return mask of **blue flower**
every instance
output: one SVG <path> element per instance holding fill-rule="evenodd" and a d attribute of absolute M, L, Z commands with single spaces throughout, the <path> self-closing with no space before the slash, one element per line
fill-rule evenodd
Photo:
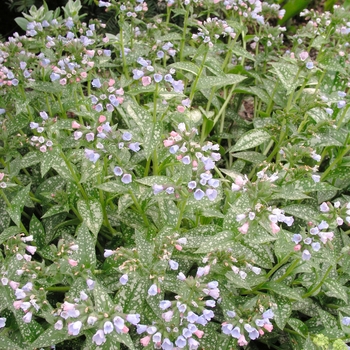
<path fill-rule="evenodd" d="M 100 88 L 102 85 L 99 78 L 95 78 L 97 79 L 93 79 L 91 85 L 96 88 Z"/>
<path fill-rule="evenodd" d="M 160 83 L 158 82 L 162 81 L 163 77 L 161 74 L 156 74 L 158 73 L 154 74 L 154 79 L 156 83 Z"/>
<path fill-rule="evenodd" d="M 129 149 L 135 152 L 138 152 L 140 149 L 139 143 L 137 142 L 133 143 L 130 143 L 129 145 Z"/>
<path fill-rule="evenodd" d="M 194 197 L 196 200 L 200 200 L 204 197 L 205 193 L 200 189 L 197 189 L 194 193 Z"/>
<path fill-rule="evenodd" d="M 342 322 L 345 326 L 350 326 L 350 317 L 343 317 Z"/>
<path fill-rule="evenodd" d="M 125 184 L 128 184 L 132 182 L 132 176 L 129 174 L 124 174 L 122 178 L 121 177 L 121 181 Z"/>
<path fill-rule="evenodd" d="M 148 293 L 148 295 L 153 296 L 157 295 L 157 288 L 156 284 L 154 284 L 149 288 Z"/>
<path fill-rule="evenodd" d="M 122 135 L 122 139 L 125 141 L 130 141 L 132 138 L 132 134 L 129 132 L 124 132 Z"/>
<path fill-rule="evenodd" d="M 116 176 L 120 176 L 123 175 L 123 171 L 120 167 L 116 166 L 113 171 Z"/>

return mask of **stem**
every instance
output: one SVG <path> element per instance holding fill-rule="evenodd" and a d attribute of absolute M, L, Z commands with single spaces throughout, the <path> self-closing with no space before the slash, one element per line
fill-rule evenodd
<path fill-rule="evenodd" d="M 189 10 L 190 6 L 187 6 L 186 9 L 186 11 L 184 19 L 183 34 L 181 40 L 180 51 L 180 55 L 179 56 L 181 62 L 183 59 L 185 42 L 186 42 L 187 25 L 189 14 Z"/>
<path fill-rule="evenodd" d="M 137 199 L 132 190 L 130 190 L 129 193 L 130 194 L 137 209 L 141 215 L 146 226 L 149 227 L 150 225 L 150 224 L 146 215 L 142 209 Z"/>
<path fill-rule="evenodd" d="M 306 293 L 302 296 L 302 298 L 306 298 L 310 296 L 321 287 L 331 270 L 333 266 L 331 265 L 330 265 L 322 279 L 312 290 Z"/>
<path fill-rule="evenodd" d="M 282 266 L 287 262 L 292 255 L 294 253 L 290 253 L 285 257 L 269 271 L 270 272 L 265 275 L 266 279 L 268 279 Z"/>
<path fill-rule="evenodd" d="M 175 229 L 178 230 L 180 229 L 181 223 L 183 218 L 183 214 L 184 214 L 187 202 L 187 198 L 181 202 L 180 208 L 180 212 L 178 218 L 177 224 Z"/>
<path fill-rule="evenodd" d="M 206 50 L 203 57 L 200 68 L 199 69 L 198 73 L 191 87 L 191 91 L 189 97 L 191 104 L 196 90 L 196 87 L 198 83 L 200 77 L 204 68 L 204 67 L 208 53 L 208 50 Z"/>
<path fill-rule="evenodd" d="M 58 286 L 54 287 L 46 287 L 45 289 L 46 291 L 59 292 L 66 292 L 70 290 L 70 286 Z"/>
<path fill-rule="evenodd" d="M 120 28 L 120 37 L 121 51 L 123 66 L 123 72 L 128 79 L 129 79 L 129 75 L 128 68 L 126 60 L 125 49 L 124 43 L 123 28 L 124 21 L 121 19 L 119 24 Z"/>
<path fill-rule="evenodd" d="M 276 282 L 280 282 L 282 281 L 292 273 L 295 267 L 299 264 L 300 260 L 299 258 L 295 260 L 294 260 L 292 264 L 288 267 L 285 273 L 281 277 L 274 281 Z"/>

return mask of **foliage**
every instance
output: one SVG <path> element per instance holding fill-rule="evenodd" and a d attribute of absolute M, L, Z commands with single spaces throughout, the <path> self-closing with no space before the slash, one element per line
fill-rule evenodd
<path fill-rule="evenodd" d="M 111 1 L 96 2 L 118 22 L 119 33 L 109 33 L 99 19 L 83 23 L 82 2 L 69 0 L 62 11 L 34 7 L 16 22 L 26 30 L 25 36 L 16 33 L 0 46 L 0 245 L 0 340 L 2 349 L 31 349 L 61 346 L 84 349 L 267 349 L 348 349 L 350 329 L 349 286 L 350 248 L 350 206 L 349 185 L 350 143 L 348 91 L 350 14 L 338 5 L 324 15 L 308 9 L 301 12 L 307 22 L 293 36 L 275 22 L 285 14 L 278 5 L 249 0 L 249 6 L 242 2 L 198 0 L 166 1 L 166 14 L 147 19 L 147 3 L 139 1 L 122 4 Z"/>

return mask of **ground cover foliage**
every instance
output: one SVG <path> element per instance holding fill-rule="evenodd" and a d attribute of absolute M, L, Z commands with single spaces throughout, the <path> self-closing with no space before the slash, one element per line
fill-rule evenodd
<path fill-rule="evenodd" d="M 350 12 L 337 5 L 332 12 L 301 11 L 304 22 L 292 35 L 278 23 L 286 13 L 278 5 L 256 1 L 206 0 L 166 1 L 165 13 L 149 19 L 147 2 L 96 1 L 96 5 L 114 16 L 119 29 L 110 33 L 99 19 L 84 23 L 80 1 L 71 1 L 55 11 L 34 7 L 17 22 L 27 34 L 15 34 L 0 45 L 0 260 L 0 349 L 218 349 L 347 349 L 350 341 L 349 272 L 350 265 L 349 126 L 350 114 L 348 101 Z"/>

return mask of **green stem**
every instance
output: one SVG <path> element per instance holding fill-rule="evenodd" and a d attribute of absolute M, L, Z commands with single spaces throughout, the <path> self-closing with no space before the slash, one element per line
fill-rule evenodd
<path fill-rule="evenodd" d="M 180 206 L 180 212 L 178 218 L 177 224 L 175 229 L 178 230 L 180 229 L 181 224 L 186 207 L 187 201 L 187 197 L 185 200 L 181 201 Z"/>
<path fill-rule="evenodd" d="M 294 260 L 292 264 L 288 267 L 286 271 L 281 277 L 274 281 L 277 282 L 281 282 L 286 278 L 293 272 L 295 267 L 299 264 L 300 260 L 299 257 L 298 259 Z"/>
<path fill-rule="evenodd" d="M 287 262 L 292 255 L 294 253 L 290 253 L 285 257 L 269 271 L 266 275 L 266 279 L 268 279 L 281 267 Z"/>
<path fill-rule="evenodd" d="M 59 292 L 68 292 L 70 290 L 70 286 L 58 286 L 54 287 L 46 287 L 45 289 L 46 291 Z"/>
<path fill-rule="evenodd" d="M 137 209 L 141 215 L 146 226 L 147 227 L 151 226 L 150 225 L 149 221 L 146 215 L 142 209 L 137 199 L 132 190 L 130 190 L 129 193 L 130 194 L 135 205 Z"/>
<path fill-rule="evenodd" d="M 184 20 L 183 30 L 183 34 L 181 39 L 180 50 L 180 54 L 179 56 L 181 62 L 183 60 L 184 50 L 186 39 L 187 29 L 189 13 L 190 6 L 187 6 L 186 9 Z"/>
<path fill-rule="evenodd" d="M 80 181 L 73 169 L 70 162 L 69 161 L 66 157 L 63 151 L 61 151 L 60 154 L 62 158 L 65 162 L 67 166 L 79 189 L 85 200 L 88 200 L 89 198 L 80 182 Z"/>
<path fill-rule="evenodd" d="M 321 287 L 331 270 L 333 266 L 331 265 L 330 265 L 322 279 L 312 290 L 306 293 L 302 296 L 302 298 L 306 298 L 310 296 L 320 288 L 322 288 Z"/>
<path fill-rule="evenodd" d="M 208 50 L 206 50 L 203 57 L 200 68 L 199 69 L 198 73 L 191 87 L 191 89 L 189 97 L 191 104 L 193 100 L 193 99 L 196 89 L 196 87 L 201 76 L 202 72 L 203 71 L 206 60 L 208 54 Z"/>

